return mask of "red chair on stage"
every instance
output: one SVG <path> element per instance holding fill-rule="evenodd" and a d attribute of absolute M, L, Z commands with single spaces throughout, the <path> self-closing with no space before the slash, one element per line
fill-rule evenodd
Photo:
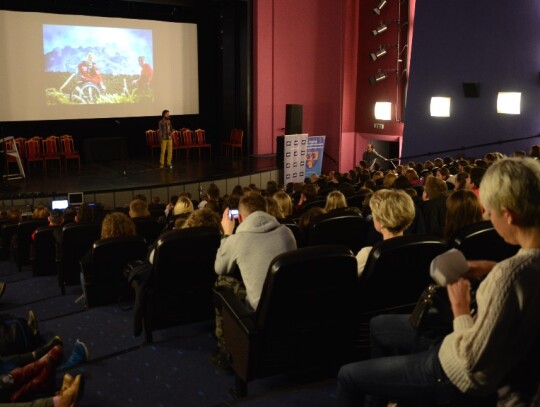
<path fill-rule="evenodd" d="M 161 144 L 159 134 L 160 133 L 156 130 L 148 130 L 145 132 L 146 136 L 146 143 L 151 152 L 151 157 L 153 161 L 153 150 L 155 149 L 159 149 L 161 148 Z"/>
<path fill-rule="evenodd" d="M 45 172 L 47 169 L 47 163 L 50 161 L 57 161 L 59 166 L 60 174 L 62 169 L 62 158 L 60 154 L 58 146 L 59 140 L 58 136 L 51 135 L 42 141 L 43 149 L 43 155 Z"/>
<path fill-rule="evenodd" d="M 225 151 L 225 156 L 228 156 L 229 150 L 232 158 L 234 155 L 234 150 L 235 148 L 240 150 L 240 156 L 242 156 L 243 146 L 243 137 L 244 133 L 242 129 L 235 128 L 231 130 L 230 140 L 222 143 L 222 145 Z"/>
<path fill-rule="evenodd" d="M 212 145 L 211 144 L 206 142 L 205 134 L 205 130 L 199 128 L 199 129 L 195 130 L 195 133 L 196 145 L 198 149 L 199 153 L 199 158 L 201 158 L 201 149 L 204 148 L 208 148 L 210 157 L 211 158 L 212 149 Z"/>
<path fill-rule="evenodd" d="M 31 176 L 30 167 L 32 162 L 36 162 L 41 163 L 42 168 L 45 172 L 45 163 L 42 152 L 42 143 L 40 138 L 35 138 L 35 137 L 25 141 L 25 156 L 27 165 L 28 175 Z"/>
<path fill-rule="evenodd" d="M 68 164 L 68 160 L 77 160 L 78 169 L 80 172 L 80 156 L 79 152 L 75 149 L 74 144 L 73 137 L 70 135 L 64 135 L 60 137 L 61 152 L 66 170 L 67 172 Z"/>

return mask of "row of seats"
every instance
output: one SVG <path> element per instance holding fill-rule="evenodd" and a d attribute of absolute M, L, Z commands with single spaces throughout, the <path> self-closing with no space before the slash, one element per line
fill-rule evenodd
<path fill-rule="evenodd" d="M 20 158 L 26 165 L 26 170 L 30 176 L 32 163 L 38 163 L 43 171 L 47 172 L 47 164 L 50 162 L 57 162 L 60 173 L 63 167 L 67 170 L 69 161 L 75 160 L 80 171 L 80 154 L 75 148 L 72 135 L 67 135 L 59 136 L 52 135 L 45 138 L 37 136 L 28 139 L 21 137 L 13 139 L 11 138 L 6 139 L 6 144 L 5 148 L 6 152 L 17 151 Z M 8 154 L 8 164 L 17 164 L 16 156 Z"/>
<path fill-rule="evenodd" d="M 178 151 L 183 150 L 186 152 L 186 158 L 189 158 L 189 151 L 196 148 L 198 151 L 199 158 L 201 158 L 201 149 L 208 149 L 210 158 L 211 158 L 212 145 L 206 141 L 206 135 L 205 130 L 202 129 L 192 130 L 188 128 L 183 128 L 179 130 L 175 130 L 170 134 L 173 142 L 173 150 L 178 158 Z M 146 142 L 147 146 L 150 150 L 153 159 L 153 149 L 161 149 L 161 140 L 159 130 L 146 130 Z"/>

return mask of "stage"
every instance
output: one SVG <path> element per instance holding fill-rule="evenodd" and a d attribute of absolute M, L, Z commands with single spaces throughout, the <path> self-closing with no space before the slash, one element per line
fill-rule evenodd
<path fill-rule="evenodd" d="M 220 187 L 222 194 L 229 193 L 234 185 L 239 184 L 245 186 L 252 182 L 263 189 L 270 178 L 280 183 L 278 168 L 275 155 L 268 155 L 242 158 L 208 157 L 199 159 L 195 154 L 189 158 L 181 157 L 173 159 L 173 170 L 160 169 L 156 153 L 153 159 L 149 156 L 112 161 L 81 162 L 80 173 L 72 161 L 67 172 L 64 168 L 60 174 L 58 166 L 50 162 L 46 174 L 35 164 L 25 179 L 13 180 L 3 184 L 0 191 L 1 207 L 42 204 L 47 204 L 55 198 L 65 196 L 70 192 L 84 192 L 86 202 L 101 202 L 108 206 L 124 205 L 124 201 L 136 193 L 143 193 L 149 197 L 157 195 L 164 201 L 172 194 L 176 194 L 181 191 L 189 191 L 196 198 L 201 188 L 204 192 L 208 183 L 215 182 Z"/>

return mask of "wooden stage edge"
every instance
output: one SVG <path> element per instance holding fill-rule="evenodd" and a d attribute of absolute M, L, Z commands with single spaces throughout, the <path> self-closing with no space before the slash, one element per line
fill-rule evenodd
<path fill-rule="evenodd" d="M 167 202 L 171 196 L 183 192 L 189 192 L 194 199 L 199 199 L 200 193 L 205 193 L 209 184 L 213 182 L 220 188 L 221 194 L 229 194 L 235 185 L 247 186 L 252 183 L 261 188 L 265 188 L 268 181 L 273 180 L 279 183 L 283 183 L 283 175 L 277 164 L 275 155 L 227 158 L 222 157 L 212 158 L 176 158 L 173 162 L 173 170 L 160 169 L 156 158 L 145 157 L 128 159 L 120 161 L 102 162 L 83 164 L 80 171 L 72 167 L 65 169 L 51 166 L 45 174 L 40 168 L 31 168 L 25 179 L 4 181 L 0 189 L 0 208 L 17 207 L 34 207 L 41 204 L 50 207 L 53 200 L 66 198 L 69 192 L 84 192 L 84 202 L 99 203 L 109 208 L 122 207 L 128 204 L 135 195 L 144 194 L 149 200 L 154 196 L 159 196 L 162 202 Z"/>

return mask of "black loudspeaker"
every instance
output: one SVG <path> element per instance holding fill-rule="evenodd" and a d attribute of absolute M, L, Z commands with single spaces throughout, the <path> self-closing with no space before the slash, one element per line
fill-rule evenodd
<path fill-rule="evenodd" d="M 301 134 L 302 132 L 303 109 L 303 105 L 287 104 L 286 107 L 286 114 L 285 133 L 286 135 L 295 134 Z"/>
<path fill-rule="evenodd" d="M 463 87 L 464 96 L 470 98 L 478 98 L 479 96 L 479 83 L 477 82 L 464 82 L 462 83 Z"/>

